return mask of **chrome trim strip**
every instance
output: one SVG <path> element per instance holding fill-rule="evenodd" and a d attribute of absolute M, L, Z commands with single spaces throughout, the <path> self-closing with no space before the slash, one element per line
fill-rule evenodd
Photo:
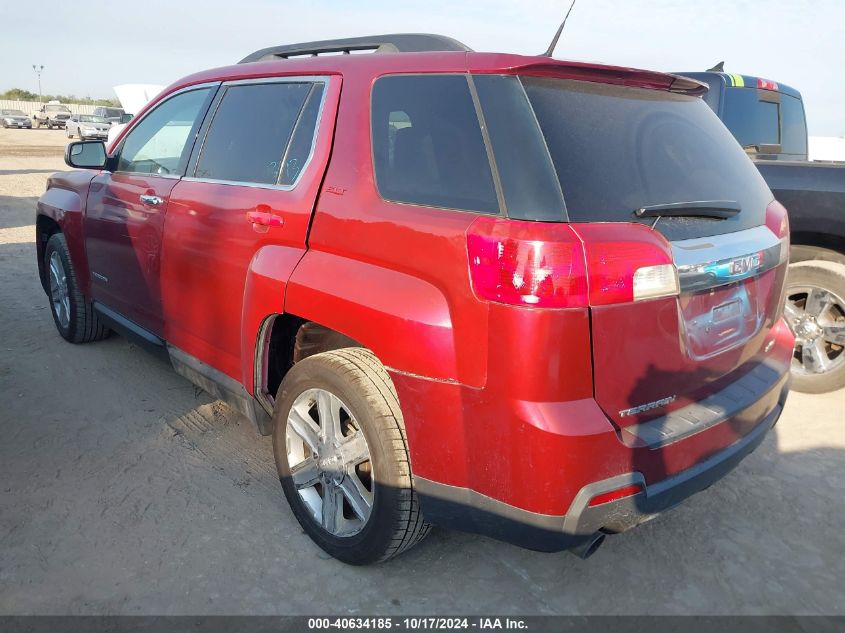
<path fill-rule="evenodd" d="M 762 225 L 750 229 L 721 235 L 672 242 L 673 259 L 677 268 L 681 291 L 698 291 L 731 284 L 767 271 L 784 262 L 785 244 L 767 227 Z"/>
<path fill-rule="evenodd" d="M 316 142 L 320 132 L 323 115 L 331 78 L 330 76 L 289 76 L 287 77 L 270 77 L 223 82 L 222 87 L 256 84 L 279 83 L 323 83 L 323 88 L 317 115 L 317 119 L 308 155 L 299 173 L 293 183 L 289 185 L 282 185 L 274 183 L 261 183 L 205 178 L 185 175 L 182 180 L 193 182 L 238 186 L 244 186 L 262 189 L 285 191 L 292 191 L 297 185 L 309 166 L 315 153 Z M 202 144 L 194 168 L 194 175 L 196 173 L 208 135 L 214 124 L 214 117 L 211 122 L 202 140 Z M 224 100 L 220 99 L 213 114 L 213 118 Z M 296 128 L 295 126 L 288 141 L 289 146 Z M 282 167 L 280 166 L 279 174 L 276 181 L 281 177 Z"/>
<path fill-rule="evenodd" d="M 327 83 L 333 74 L 326 74 L 324 75 L 288 75 L 230 80 L 222 82 L 222 86 L 229 86 L 251 84 L 278 83 L 309 83 L 320 82 Z"/>
<path fill-rule="evenodd" d="M 192 182 L 215 184 L 265 189 L 272 190 L 291 191 L 296 185 L 279 185 L 263 183 L 258 183 L 242 181 L 234 181 L 204 178 L 190 177 L 186 176 L 181 179 L 185 181 Z"/>

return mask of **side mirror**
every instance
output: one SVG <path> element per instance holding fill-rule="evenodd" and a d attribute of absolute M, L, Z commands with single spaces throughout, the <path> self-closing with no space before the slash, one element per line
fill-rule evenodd
<path fill-rule="evenodd" d="M 65 161 L 68 166 L 76 168 L 87 169 L 104 169 L 106 165 L 107 157 L 105 145 L 102 141 L 84 141 L 82 142 L 73 142 L 67 145 L 65 152 Z"/>
<path fill-rule="evenodd" d="M 129 122 L 133 117 L 134 115 L 126 113 L 120 116 L 119 124 L 125 124 Z"/>

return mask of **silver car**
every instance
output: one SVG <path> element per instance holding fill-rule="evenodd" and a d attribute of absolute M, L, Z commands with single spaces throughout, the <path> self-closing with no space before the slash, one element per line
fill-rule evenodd
<path fill-rule="evenodd" d="M 32 123 L 27 115 L 22 111 L 18 109 L 0 109 L 0 123 L 4 129 L 10 127 L 17 128 L 32 128 Z"/>
<path fill-rule="evenodd" d="M 102 140 L 106 140 L 108 135 L 110 124 L 104 117 L 90 114 L 72 114 L 66 125 L 66 134 L 68 138 L 72 138 L 77 135 L 80 140 L 87 140 L 91 139 Z"/>

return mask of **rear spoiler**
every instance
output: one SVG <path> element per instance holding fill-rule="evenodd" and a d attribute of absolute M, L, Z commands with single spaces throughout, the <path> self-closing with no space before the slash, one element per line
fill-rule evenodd
<path fill-rule="evenodd" d="M 686 77 L 667 73 L 614 66 L 600 66 L 578 62 L 551 61 L 528 64 L 514 67 L 509 70 L 514 73 L 539 76 L 557 77 L 660 90 L 696 96 L 704 95 L 709 89 L 708 84 Z"/>

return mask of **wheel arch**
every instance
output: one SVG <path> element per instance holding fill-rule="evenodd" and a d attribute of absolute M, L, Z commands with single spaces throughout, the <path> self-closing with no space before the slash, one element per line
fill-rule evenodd
<path fill-rule="evenodd" d="M 390 369 L 438 380 L 454 380 L 459 379 L 451 311 L 448 299 L 441 289 L 424 279 L 401 271 L 327 252 L 309 251 L 296 268 L 288 284 L 284 311 L 319 324 L 357 341 L 370 350 Z"/>
<path fill-rule="evenodd" d="M 59 224 L 54 218 L 43 214 L 38 214 L 36 218 L 36 245 L 37 261 L 39 277 L 42 287 L 45 293 L 49 293 L 49 288 L 45 263 L 45 254 L 47 242 L 54 235 L 62 232 Z"/>
<path fill-rule="evenodd" d="M 268 412 L 272 411 L 276 393 L 285 375 L 298 362 L 319 353 L 352 347 L 366 347 L 358 341 L 334 329 L 289 313 L 267 315 L 260 329 L 256 346 L 254 364 L 254 396 Z"/>

